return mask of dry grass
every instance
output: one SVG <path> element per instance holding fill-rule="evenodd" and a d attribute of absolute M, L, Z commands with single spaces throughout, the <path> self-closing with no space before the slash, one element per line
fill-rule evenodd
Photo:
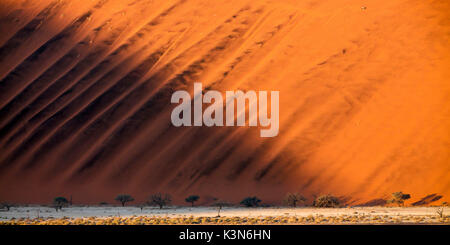
<path fill-rule="evenodd" d="M 246 225 L 301 224 L 450 224 L 450 216 L 444 216 L 441 218 L 437 216 L 399 216 L 377 215 L 345 215 L 335 216 L 311 215 L 306 217 L 289 216 L 247 217 L 170 217 L 154 217 L 145 216 L 115 217 L 99 218 L 95 217 L 85 218 L 37 218 L 29 219 L 25 218 L 17 219 L 13 219 L 6 221 L 0 221 L 0 225 L 169 225 L 192 224 Z"/>

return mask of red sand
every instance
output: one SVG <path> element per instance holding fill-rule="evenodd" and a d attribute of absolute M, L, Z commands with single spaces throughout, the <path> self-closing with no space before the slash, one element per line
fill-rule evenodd
<path fill-rule="evenodd" d="M 262 1 L 238 0 L 171 0 L 49 1 L 2 0 L 0 4 L 0 140 L 0 201 L 21 202 L 47 202 L 57 195 L 73 196 L 74 201 L 95 203 L 112 200 L 117 193 L 129 193 L 141 201 L 155 191 L 170 192 L 180 204 L 187 194 L 209 195 L 236 202 L 248 195 L 256 195 L 268 203 L 279 203 L 286 192 L 298 191 L 308 196 L 331 192 L 356 204 L 387 197 L 394 191 L 410 192 L 413 203 L 430 194 L 444 195 L 438 202 L 450 199 L 450 2 L 416 0 L 376 1 L 337 0 L 319 1 L 270 0 Z M 191 90 L 197 80 L 214 90 L 280 90 L 280 134 L 274 138 L 260 138 L 258 128 L 196 127 L 176 128 L 170 125 L 170 96 L 175 89 Z"/>

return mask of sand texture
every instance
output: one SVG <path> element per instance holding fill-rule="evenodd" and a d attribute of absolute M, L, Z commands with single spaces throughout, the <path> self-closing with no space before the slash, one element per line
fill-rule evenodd
<path fill-rule="evenodd" d="M 280 203 L 286 192 L 302 192 L 310 201 L 313 195 L 331 193 L 354 205 L 388 197 L 394 190 L 412 194 L 408 205 L 429 195 L 442 196 L 435 202 L 449 201 L 450 187 L 450 1 L 424 0 L 361 1 L 319 0 L 296 1 L 292 0 L 89 0 L 84 1 L 54 0 L 29 1 L 21 0 L 1 0 L 0 9 L 0 200 L 19 203 L 48 203 L 56 196 L 73 196 L 75 203 L 98 203 L 105 200 L 110 201 L 119 193 L 128 193 L 141 200 L 158 191 L 170 193 L 176 203 L 183 203 L 186 195 L 195 194 L 239 202 L 243 197 L 256 195 L 266 203 Z M 192 91 L 193 82 L 202 82 L 205 88 L 223 92 L 229 90 L 280 90 L 280 132 L 276 138 L 260 138 L 258 127 L 173 127 L 169 116 L 174 106 L 170 101 L 171 93 L 181 89 Z"/>

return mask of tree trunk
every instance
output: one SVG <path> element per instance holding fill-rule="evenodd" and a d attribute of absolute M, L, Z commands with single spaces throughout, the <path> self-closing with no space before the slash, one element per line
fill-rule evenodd
<path fill-rule="evenodd" d="M 125 203 L 126 202 L 122 202 L 122 207 L 124 207 Z"/>

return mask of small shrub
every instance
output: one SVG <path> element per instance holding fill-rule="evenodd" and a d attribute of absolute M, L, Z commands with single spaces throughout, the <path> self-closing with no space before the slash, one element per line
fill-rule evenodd
<path fill-rule="evenodd" d="M 198 201 L 200 197 L 197 195 L 192 195 L 188 197 L 184 200 L 187 202 L 192 204 L 192 207 L 194 207 L 194 202 Z"/>
<path fill-rule="evenodd" d="M 141 203 L 138 207 L 139 207 L 141 211 L 141 213 L 146 206 L 146 203 Z"/>
<path fill-rule="evenodd" d="M 127 202 L 131 202 L 135 200 L 134 199 L 131 195 L 125 194 L 120 194 L 114 199 L 117 201 L 121 203 L 122 207 L 124 207 Z"/>
<path fill-rule="evenodd" d="M 247 207 L 254 207 L 258 206 L 261 201 L 262 200 L 258 199 L 255 195 L 254 197 L 248 197 L 244 199 L 239 203 L 242 205 L 243 205 Z"/>
<path fill-rule="evenodd" d="M 284 202 L 286 205 L 294 207 L 294 208 L 297 207 L 298 202 L 299 203 L 302 203 L 306 201 L 307 199 L 303 196 L 297 193 L 287 193 L 286 198 L 285 196 Z"/>
<path fill-rule="evenodd" d="M 2 208 L 4 208 L 8 211 L 10 211 L 10 208 L 14 206 L 10 203 L 8 203 L 4 202 L 6 203 L 1 203 L 0 206 Z"/>
<path fill-rule="evenodd" d="M 340 203 L 338 198 L 329 194 L 325 195 L 322 195 L 317 198 L 313 201 L 313 206 L 316 207 L 322 207 L 331 208 L 338 207 Z"/>
<path fill-rule="evenodd" d="M 152 205 L 157 205 L 161 209 L 165 206 L 170 204 L 171 202 L 171 196 L 168 194 L 164 194 L 164 195 L 160 193 L 156 193 L 156 194 L 151 195 L 149 199 L 149 204 Z"/>
<path fill-rule="evenodd" d="M 440 218 L 443 218 L 444 216 L 444 208 L 442 207 L 438 207 L 436 211 L 436 212 Z"/>

